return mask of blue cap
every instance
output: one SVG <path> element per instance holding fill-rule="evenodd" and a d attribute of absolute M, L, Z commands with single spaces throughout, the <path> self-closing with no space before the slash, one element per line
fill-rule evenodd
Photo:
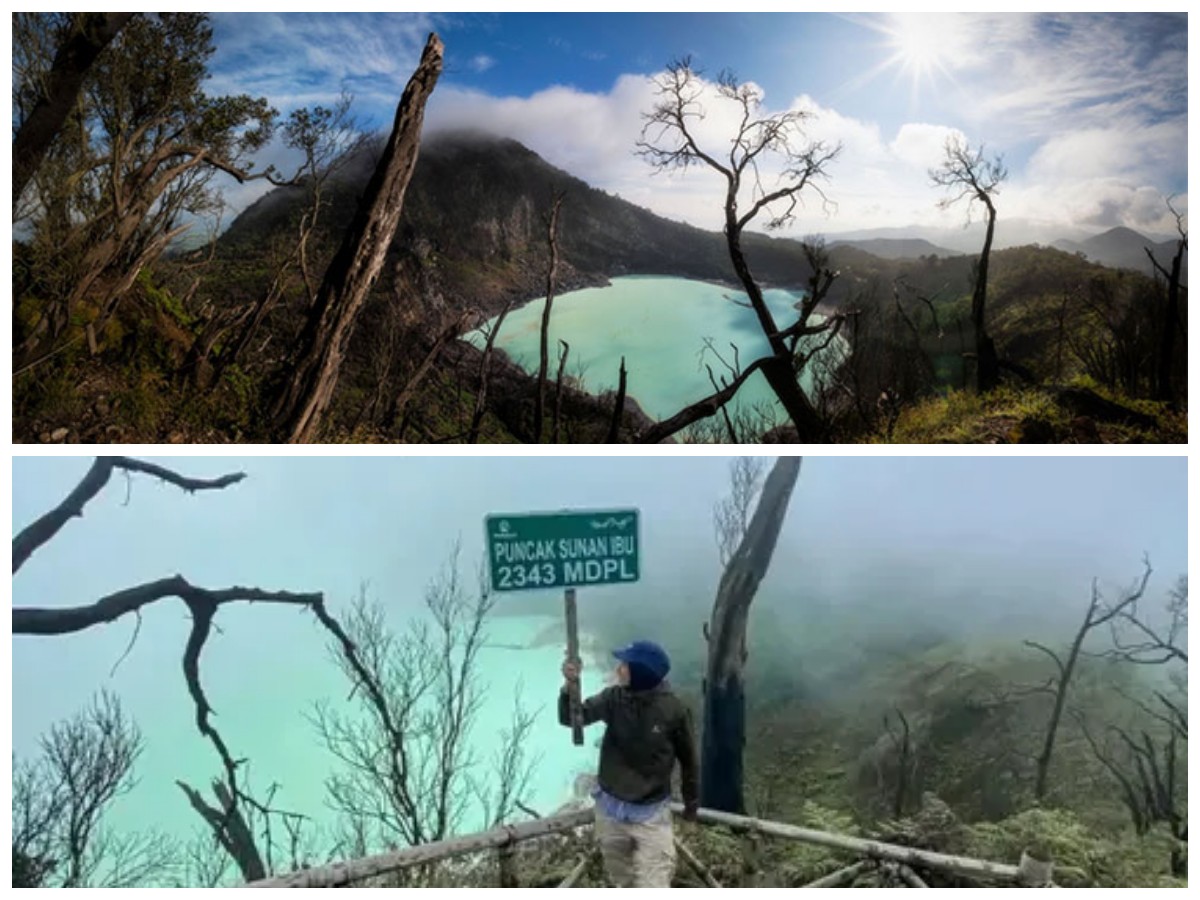
<path fill-rule="evenodd" d="M 654 687 L 663 681 L 670 669 L 670 660 L 663 648 L 656 643 L 642 640 L 634 642 L 613 652 L 613 656 L 628 666 L 630 673 L 630 687 L 634 690 L 646 690 Z"/>

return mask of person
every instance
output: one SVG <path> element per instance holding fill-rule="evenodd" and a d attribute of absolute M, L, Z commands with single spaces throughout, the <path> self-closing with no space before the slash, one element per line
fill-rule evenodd
<path fill-rule="evenodd" d="M 698 764 L 691 716 L 685 704 L 672 692 L 666 678 L 671 664 L 664 649 L 652 641 L 640 640 L 613 652 L 618 661 L 615 684 L 580 702 L 582 725 L 605 722 L 595 793 L 595 830 L 609 880 L 615 887 L 670 887 L 675 865 L 675 849 L 670 806 L 673 770 L 678 760 L 685 819 L 695 821 L 698 808 Z M 571 726 L 569 690 L 580 674 L 580 664 L 567 660 L 563 665 L 564 683 L 559 695 L 558 714 L 561 725 Z"/>

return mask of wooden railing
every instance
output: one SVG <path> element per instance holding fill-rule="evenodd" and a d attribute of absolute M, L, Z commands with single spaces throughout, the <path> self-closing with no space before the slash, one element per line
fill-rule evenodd
<path fill-rule="evenodd" d="M 950 855 L 700 808 L 697 819 L 701 823 L 726 827 L 736 832 L 759 834 L 821 846 L 857 857 L 857 861 L 804 887 L 830 887 L 848 884 L 872 870 L 882 870 L 912 888 L 927 886 L 914 870 L 935 871 L 990 883 L 1014 886 L 1047 886 L 1051 878 L 1051 865 L 1023 855 L 1020 866 Z M 511 849 L 518 843 L 563 833 L 592 824 L 594 811 L 588 808 L 492 829 L 484 832 L 303 870 L 254 882 L 247 887 L 339 887 L 421 865 L 494 849 L 505 854 L 512 866 Z M 704 866 L 686 847 L 676 842 L 681 855 L 707 885 L 720 886 Z M 596 851 L 583 853 L 559 887 L 572 887 L 586 869 Z M 678 815 L 683 808 L 673 803 L 673 811 Z"/>

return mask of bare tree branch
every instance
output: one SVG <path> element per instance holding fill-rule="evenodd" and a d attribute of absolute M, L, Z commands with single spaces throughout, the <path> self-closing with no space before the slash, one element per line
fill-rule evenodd
<path fill-rule="evenodd" d="M 730 401 L 747 378 L 764 365 L 765 359 L 755 361 L 721 390 L 683 409 L 668 419 L 662 421 L 646 429 L 637 436 L 637 443 L 658 443 L 680 431 L 696 421 L 713 415 Z"/>
<path fill-rule="evenodd" d="M 174 485 L 189 493 L 198 491 L 223 489 L 244 479 L 245 473 L 234 473 L 214 479 L 198 479 L 188 478 L 158 465 L 126 457 L 113 456 L 97 458 L 82 480 L 60 505 L 23 529 L 13 540 L 13 573 L 15 574 L 35 551 L 54 537 L 63 526 L 73 518 L 82 516 L 84 506 L 105 487 L 114 469 L 148 474 Z"/>

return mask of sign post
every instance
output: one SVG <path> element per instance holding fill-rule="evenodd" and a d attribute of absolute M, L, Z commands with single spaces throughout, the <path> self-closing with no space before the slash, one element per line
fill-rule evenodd
<path fill-rule="evenodd" d="M 568 662 L 580 666 L 576 596 L 576 587 L 586 585 L 605 585 L 635 583 L 640 576 L 639 512 L 635 509 L 491 515 L 484 519 L 492 590 L 498 592 L 541 589 L 564 589 L 564 597 Z M 568 687 L 573 744 L 583 745 L 583 728 L 579 680 L 575 679 Z"/>
<path fill-rule="evenodd" d="M 564 594 L 568 661 L 576 666 L 580 666 L 578 639 L 576 593 L 575 588 L 566 588 Z M 570 682 L 568 689 L 572 740 L 575 745 L 582 745 L 584 741 L 581 704 L 580 683 L 578 677 Z"/>

